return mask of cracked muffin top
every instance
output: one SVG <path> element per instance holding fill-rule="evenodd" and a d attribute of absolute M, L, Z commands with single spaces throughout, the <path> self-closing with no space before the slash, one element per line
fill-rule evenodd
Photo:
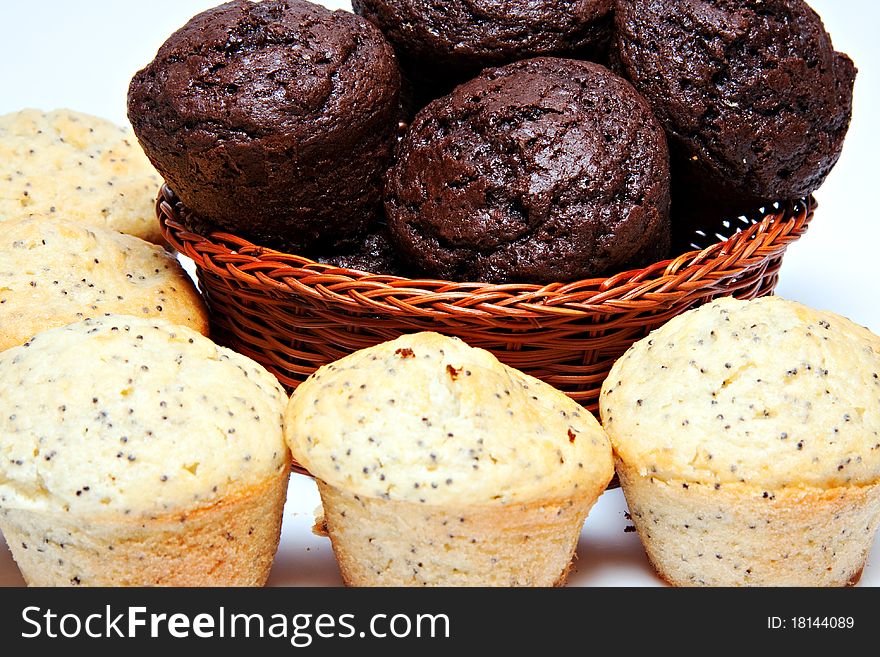
<path fill-rule="evenodd" d="M 400 78 L 393 50 L 373 24 L 349 12 L 335 11 L 301 0 L 267 0 L 257 3 L 235 0 L 195 16 L 163 44 L 152 62 L 134 76 L 129 89 L 129 118 L 148 156 L 182 201 L 200 219 L 270 245 L 284 245 L 301 250 L 358 236 L 377 217 L 381 204 L 381 178 L 396 139 Z"/>
<path fill-rule="evenodd" d="M 476 3 L 469 0 L 352 0 L 352 9 L 379 27 L 394 47 L 407 73 L 417 85 L 432 81 L 443 94 L 457 84 L 465 81 L 487 66 L 496 66 L 523 58 L 548 55 L 593 58 L 605 56 L 612 32 L 612 0 L 496 0 Z"/>
<path fill-rule="evenodd" d="M 762 202 L 802 198 L 819 187 L 838 160 L 850 121 L 855 68 L 849 57 L 835 51 L 820 18 L 803 0 L 617 0 L 617 59 L 625 75 L 645 97 L 668 133 L 673 160 L 673 173 L 714 200 L 752 209 Z"/>
<path fill-rule="evenodd" d="M 405 259 L 428 274 L 454 280 L 548 282 L 587 278 L 661 259 L 669 247 L 669 186 L 668 153 L 664 133 L 647 105 L 630 84 L 598 64 L 557 58 L 534 58 L 487 71 L 421 110 L 399 147 L 398 160 L 387 176 L 385 201 L 390 229 Z"/>

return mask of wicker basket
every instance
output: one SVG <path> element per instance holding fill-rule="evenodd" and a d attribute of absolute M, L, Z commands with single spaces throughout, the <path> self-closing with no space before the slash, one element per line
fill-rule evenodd
<path fill-rule="evenodd" d="M 217 232 L 205 237 L 186 230 L 182 219 L 183 207 L 166 186 L 156 204 L 166 239 L 177 251 L 193 260 L 209 307 L 215 339 L 267 366 L 291 390 L 317 368 L 356 350 L 411 332 L 431 330 L 458 336 L 472 345 L 488 349 L 506 363 L 552 384 L 591 410 L 596 409 L 600 387 L 615 359 L 637 340 L 672 317 L 717 296 L 758 297 L 774 291 L 784 250 L 804 233 L 816 207 L 813 198 L 773 206 L 736 226 L 726 222 L 729 235 L 696 235 L 712 244 L 642 269 L 623 272 L 608 278 L 545 285 L 462 283 L 372 275 L 313 262 L 307 258 L 262 248 L 236 236 Z"/>

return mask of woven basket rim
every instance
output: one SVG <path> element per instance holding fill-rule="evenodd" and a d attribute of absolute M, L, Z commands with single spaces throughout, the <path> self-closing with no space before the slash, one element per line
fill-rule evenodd
<path fill-rule="evenodd" d="M 449 311 L 459 315 L 504 315 L 525 318 L 634 309 L 632 305 L 641 302 L 662 308 L 679 302 L 690 293 L 701 294 L 780 254 L 804 233 L 818 204 L 813 197 L 778 203 L 759 220 L 727 238 L 702 249 L 691 250 L 641 268 L 622 271 L 611 276 L 548 284 L 457 282 L 426 278 L 410 278 L 343 268 L 258 245 L 233 234 L 217 230 L 204 236 L 191 231 L 175 218 L 184 207 L 167 185 L 163 185 L 157 203 L 163 232 L 170 245 L 195 261 L 197 266 L 222 277 L 232 276 L 261 290 L 269 290 L 280 295 L 297 294 L 379 311 L 406 312 L 428 315 Z"/>

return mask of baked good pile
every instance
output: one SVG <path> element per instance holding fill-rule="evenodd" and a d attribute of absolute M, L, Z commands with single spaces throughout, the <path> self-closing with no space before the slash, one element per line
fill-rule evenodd
<path fill-rule="evenodd" d="M 776 298 L 720 299 L 676 317 L 637 343 L 617 361 L 602 389 L 599 420 L 564 394 L 454 337 L 428 331 L 404 335 L 323 366 L 289 395 L 262 365 L 210 341 L 206 305 L 177 260 L 161 247 L 153 210 L 161 177 L 179 198 L 194 232 L 227 231 L 266 246 L 368 274 L 431 277 L 454 281 L 554 283 L 599 277 L 663 260 L 671 254 L 673 233 L 771 204 L 806 197 L 822 184 L 840 154 L 851 115 L 855 66 L 834 48 L 819 18 L 802 0 L 594 0 L 576 3 L 507 1 L 480 12 L 465 1 L 355 0 L 353 14 L 298 0 L 233 1 L 197 15 L 171 36 L 129 86 L 128 113 L 135 134 L 79 112 L 23 110 L 0 119 L 0 528 L 28 585 L 264 585 L 278 546 L 292 457 L 314 477 L 323 502 L 323 518 L 344 582 L 354 586 L 551 586 L 565 583 L 586 517 L 617 471 L 638 534 L 657 573 L 674 585 L 845 585 L 857 582 L 880 520 L 880 337 L 840 316 Z"/>
<path fill-rule="evenodd" d="M 777 202 L 800 199 L 818 189 L 838 159 L 850 119 L 855 68 L 847 56 L 835 51 L 819 17 L 801 0 L 684 2 L 638 0 L 565 3 L 509 1 L 478 11 L 472 3 L 413 0 L 366 0 L 353 3 L 356 13 L 331 11 L 302 0 L 235 0 L 198 15 L 167 39 L 154 60 L 131 80 L 128 116 L 147 155 L 185 206 L 188 228 L 202 234 L 221 229 L 263 246 L 370 273 L 493 283 L 551 283 L 603 277 L 663 260 L 671 255 L 672 234 L 712 228 L 720 221 Z"/>

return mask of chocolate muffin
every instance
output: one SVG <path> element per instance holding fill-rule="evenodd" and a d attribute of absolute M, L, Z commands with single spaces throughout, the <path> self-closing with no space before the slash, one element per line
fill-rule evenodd
<path fill-rule="evenodd" d="M 214 226 L 245 236 L 257 243 L 297 251 L 319 246 L 334 248 L 364 233 L 381 208 L 381 179 L 396 140 L 400 78 L 393 50 L 374 26 L 349 12 L 329 10 L 302 0 L 265 0 L 259 3 L 237 0 L 197 15 L 167 40 L 151 64 L 134 76 L 129 91 L 128 116 L 148 157 L 184 203 L 201 219 L 199 229 Z"/>
<path fill-rule="evenodd" d="M 386 210 L 392 235 L 404 258 L 415 268 L 445 279 L 496 282 L 552 282 L 592 277 L 661 259 L 669 248 L 669 184 L 668 153 L 664 133 L 645 102 L 629 83 L 597 64 L 557 58 L 536 58 L 489 70 L 420 110 L 399 148 L 398 161 L 389 172 L 386 188 Z"/>
<path fill-rule="evenodd" d="M 801 198 L 818 189 L 838 159 L 850 121 L 855 67 L 846 55 L 835 52 L 819 16 L 802 0 L 617 0 L 617 53 L 615 58 L 623 72 L 646 98 L 667 132 L 672 158 L 674 210 L 709 199 L 713 208 L 744 212 L 771 201 Z"/>
<path fill-rule="evenodd" d="M 484 68 L 540 55 L 552 55 L 601 60 L 607 51 L 611 40 L 613 23 L 611 11 L 614 0 L 504 0 L 477 4 L 468 0 L 351 0 L 354 11 L 377 25 L 385 34 L 396 50 L 406 74 L 414 86 L 414 102 L 419 107 L 451 90 L 454 86 L 471 78 Z"/>
<path fill-rule="evenodd" d="M 386 225 L 381 224 L 376 227 L 352 249 L 347 249 L 341 252 L 320 254 L 312 258 L 318 262 L 330 264 L 342 268 L 355 270 L 378 275 L 408 276 L 408 270 L 401 261 L 391 239 L 390 234 Z"/>

